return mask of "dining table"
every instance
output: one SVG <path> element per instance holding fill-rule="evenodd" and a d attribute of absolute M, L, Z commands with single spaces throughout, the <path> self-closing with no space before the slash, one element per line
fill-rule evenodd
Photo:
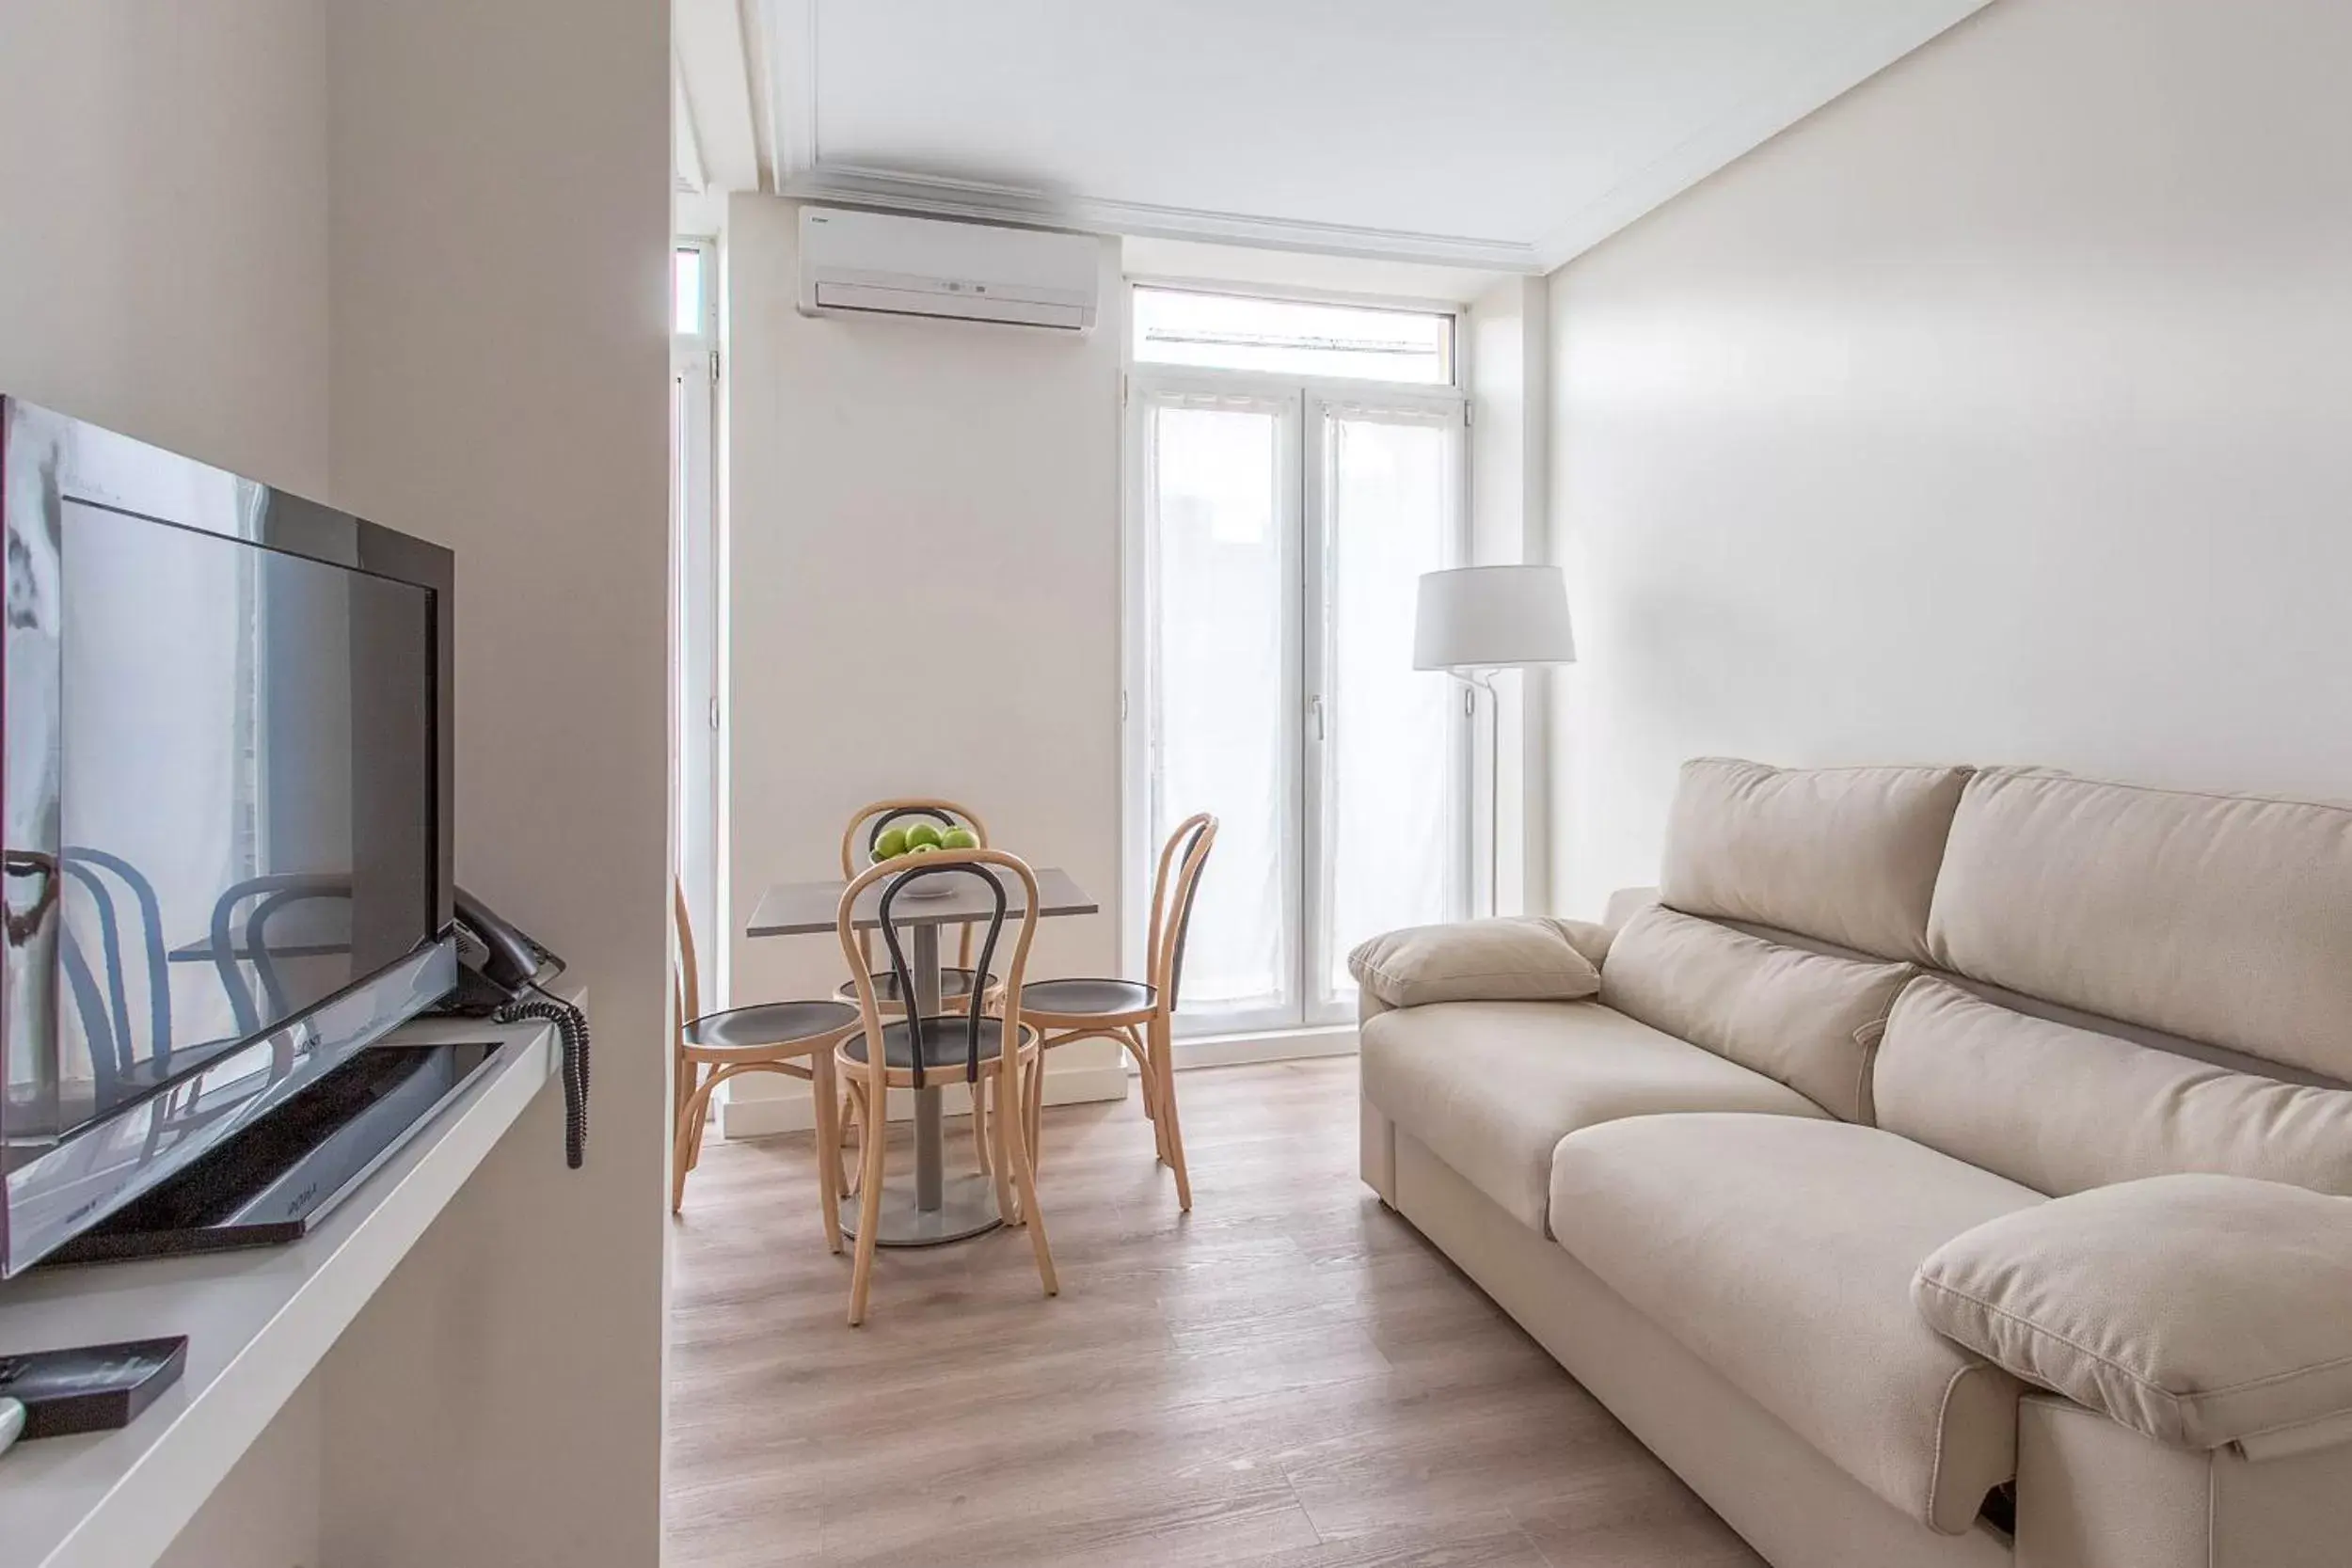
<path fill-rule="evenodd" d="M 1000 1225 L 993 1181 L 977 1171 L 950 1178 L 947 1173 L 943 1128 L 943 1084 L 913 1089 L 914 1164 L 913 1175 L 885 1180 L 875 1244 L 915 1248 L 960 1241 L 994 1229 Z M 892 903 L 892 925 L 912 938 L 907 959 L 914 988 L 917 1014 L 933 1020 L 942 1017 L 941 937 L 945 928 L 977 923 L 984 929 L 996 909 L 996 898 L 973 877 L 932 877 L 924 883 L 947 889 L 936 895 L 917 896 L 912 887 Z M 835 934 L 845 880 L 837 879 L 771 884 L 758 899 L 744 933 L 754 939 Z M 1035 867 L 1040 919 L 1098 912 L 1099 906 L 1065 871 Z M 854 930 L 878 929 L 882 896 L 893 880 L 882 878 L 863 890 L 850 915 Z M 1007 924 L 1025 912 L 1027 892 L 1019 879 L 981 864 L 972 869 L 995 880 L 1005 893 Z M 861 1218 L 859 1199 L 847 1196 L 840 1201 L 843 1229 L 853 1236 Z M 1000 942 L 997 963 L 1009 957 L 1009 930 Z M 861 1136 L 879 1136 L 879 1127 L 867 1126 Z"/>

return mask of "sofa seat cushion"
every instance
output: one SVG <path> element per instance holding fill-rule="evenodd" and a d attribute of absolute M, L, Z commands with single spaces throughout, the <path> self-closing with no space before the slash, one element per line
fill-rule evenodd
<path fill-rule="evenodd" d="M 1360 1066 L 1363 1094 L 1390 1119 L 1531 1229 L 1545 1235 L 1554 1149 L 1568 1132 L 1618 1117 L 1702 1110 L 1742 1111 L 1818 1119 L 1826 1114 L 1805 1097 L 1755 1071 L 1592 1002 L 1459 1002 L 1400 1009 L 1371 1018 L 1361 1028 Z"/>
<path fill-rule="evenodd" d="M 1937 1247 L 1985 1221 L 2045 1202 L 2030 1190 L 1882 1131 L 1829 1120 L 1708 1114 L 1652 1117 L 1587 1128 L 1562 1140 L 1553 1159 L 1550 1220 L 1558 1242 L 1597 1275 L 1832 1462 L 1903 1513 L 1947 1534 L 1971 1527 L 1988 1491 L 2014 1476 L 2017 1380 L 1923 1323 L 1912 1302 L 1912 1277 Z"/>

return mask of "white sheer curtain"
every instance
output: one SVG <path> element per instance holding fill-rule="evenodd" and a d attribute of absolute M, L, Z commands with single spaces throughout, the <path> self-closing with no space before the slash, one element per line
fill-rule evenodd
<path fill-rule="evenodd" d="M 1288 404 L 1267 400 L 1167 400 L 1151 408 L 1148 423 L 1153 703 L 1152 853 L 1177 822 L 1200 810 L 1220 817 L 1220 838 L 1188 932 L 1182 1000 L 1187 1014 L 1238 1018 L 1295 1006 L 1296 961 L 1293 918 L 1295 777 L 1288 712 L 1293 614 Z"/>
<path fill-rule="evenodd" d="M 1328 716 L 1319 784 L 1320 949 L 1314 956 L 1314 1003 L 1325 1013 L 1352 1008 L 1355 989 L 1344 961 L 1354 945 L 1385 930 L 1451 919 L 1462 911 L 1465 844 L 1460 695 L 1449 678 L 1411 668 L 1417 578 L 1454 562 L 1459 521 L 1456 425 L 1449 413 L 1398 412 L 1332 405 L 1321 416 L 1324 676 Z"/>

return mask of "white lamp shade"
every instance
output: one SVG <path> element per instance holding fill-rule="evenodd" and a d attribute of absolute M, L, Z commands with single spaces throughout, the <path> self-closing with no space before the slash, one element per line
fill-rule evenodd
<path fill-rule="evenodd" d="M 1420 578 L 1413 666 L 1419 670 L 1459 670 L 1569 663 L 1576 659 L 1564 576 L 1557 566 L 1514 564 L 1470 567 L 1428 573 Z"/>

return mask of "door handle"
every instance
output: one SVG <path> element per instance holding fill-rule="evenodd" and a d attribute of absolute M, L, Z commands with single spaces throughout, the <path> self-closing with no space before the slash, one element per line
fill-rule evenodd
<path fill-rule="evenodd" d="M 1313 737 L 1319 744 L 1327 739 L 1326 711 L 1323 698 L 1318 694 L 1309 699 L 1310 717 L 1313 731 Z"/>

